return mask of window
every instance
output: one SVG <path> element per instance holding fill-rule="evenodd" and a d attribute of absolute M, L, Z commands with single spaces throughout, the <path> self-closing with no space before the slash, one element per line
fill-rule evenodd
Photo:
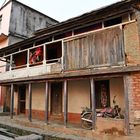
<path fill-rule="evenodd" d="M 135 13 L 130 13 L 130 20 L 132 20 L 136 19 L 136 17 Z"/>
<path fill-rule="evenodd" d="M 43 60 L 43 46 L 39 46 L 39 47 L 31 49 L 30 52 L 29 61 L 30 65 L 32 65 L 41 64 Z"/>
<path fill-rule="evenodd" d="M 66 33 L 59 34 L 55 36 L 54 35 L 54 40 L 65 38 L 71 36 L 72 36 L 72 31 L 68 31 L 70 32 L 64 32 Z"/>
<path fill-rule="evenodd" d="M 118 24 L 122 23 L 122 17 L 118 17 L 116 18 L 104 21 L 104 27 L 106 27 Z"/>
<path fill-rule="evenodd" d="M 57 42 L 53 43 L 46 45 L 46 61 L 47 63 L 51 63 L 58 62 L 62 55 L 62 43 L 60 42 Z"/>
<path fill-rule="evenodd" d="M 52 41 L 52 37 L 48 37 L 48 38 L 37 40 L 35 43 L 36 46 L 39 45 Z"/>
<path fill-rule="evenodd" d="M 23 51 L 25 52 L 18 53 L 13 55 L 13 60 L 12 69 L 17 69 L 26 67 L 27 61 L 27 51 Z"/>
<path fill-rule="evenodd" d="M 109 80 L 104 80 L 102 81 L 96 81 L 95 84 L 95 97 L 96 105 L 96 109 L 100 109 L 103 108 L 111 106 L 110 105 L 110 100 L 109 85 Z"/>
<path fill-rule="evenodd" d="M 96 30 L 102 28 L 102 23 L 95 23 L 97 24 L 89 25 L 89 26 L 77 29 L 74 30 L 74 34 L 76 35 L 82 33 L 91 31 Z"/>

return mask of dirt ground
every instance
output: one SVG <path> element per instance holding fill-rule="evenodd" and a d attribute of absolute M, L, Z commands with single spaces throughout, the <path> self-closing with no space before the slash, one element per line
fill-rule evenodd
<path fill-rule="evenodd" d="M 63 139 L 73 140 L 140 140 L 140 126 L 135 127 L 135 134 L 134 134 L 127 136 L 119 136 L 118 134 L 112 135 L 108 134 L 104 134 L 96 131 L 96 132 L 92 130 L 85 130 L 75 126 L 69 125 L 67 128 L 65 127 L 61 124 L 46 124 L 42 121 L 33 120 L 32 122 L 29 122 L 27 118 L 23 117 L 15 117 L 12 119 L 11 120 L 9 116 L 0 116 L 0 127 L 8 127 L 11 129 L 15 129 L 16 127 L 17 131 L 19 128 L 20 130 L 27 131 L 38 134 L 49 136 L 53 138 L 53 137 L 61 140 Z"/>

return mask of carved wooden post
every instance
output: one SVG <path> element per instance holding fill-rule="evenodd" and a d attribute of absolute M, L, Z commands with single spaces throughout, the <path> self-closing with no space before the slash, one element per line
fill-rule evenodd
<path fill-rule="evenodd" d="M 14 107 L 14 86 L 15 85 L 11 84 L 11 97 L 10 101 L 11 99 L 10 104 L 10 115 L 11 119 L 13 119 Z"/>
<path fill-rule="evenodd" d="M 92 79 L 91 77 L 90 82 L 91 96 L 90 95 L 91 99 L 91 103 L 92 113 L 92 129 L 95 130 L 95 129 L 96 123 L 95 125 L 96 121 L 96 112 L 95 99 L 95 85 L 93 77 Z"/>
<path fill-rule="evenodd" d="M 129 87 L 128 82 L 127 76 L 125 76 L 123 77 L 124 85 L 124 90 L 125 104 L 125 123 L 126 133 L 129 134 L 130 134 L 130 130 L 129 121 L 129 106 L 128 93 L 128 85 Z"/>
<path fill-rule="evenodd" d="M 32 121 L 32 85 L 33 84 L 29 83 L 29 112 L 28 117 L 29 121 Z"/>
<path fill-rule="evenodd" d="M 45 98 L 45 123 L 48 124 L 48 119 L 49 113 L 48 115 L 49 102 L 49 82 L 47 80 L 46 85 Z"/>
<path fill-rule="evenodd" d="M 67 116 L 68 110 L 68 93 L 67 84 L 67 80 L 65 80 L 64 83 L 64 124 L 66 128 L 67 124 L 67 122 L 68 114 Z"/>

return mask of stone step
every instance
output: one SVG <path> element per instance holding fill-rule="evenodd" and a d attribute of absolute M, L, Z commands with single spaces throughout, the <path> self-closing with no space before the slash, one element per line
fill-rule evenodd
<path fill-rule="evenodd" d="M 43 137 L 39 135 L 34 134 L 30 134 L 32 135 L 20 136 L 15 138 L 15 140 L 43 140 Z"/>
<path fill-rule="evenodd" d="M 12 138 L 10 138 L 6 136 L 2 135 L 0 135 L 0 140 L 15 140 Z"/>
<path fill-rule="evenodd" d="M 0 128 L 0 134 L 5 136 L 13 138 L 19 136 L 13 133 L 7 131 L 9 130 L 2 128 Z"/>
<path fill-rule="evenodd" d="M 0 116 L 9 116 L 11 114 L 8 112 L 0 112 Z"/>

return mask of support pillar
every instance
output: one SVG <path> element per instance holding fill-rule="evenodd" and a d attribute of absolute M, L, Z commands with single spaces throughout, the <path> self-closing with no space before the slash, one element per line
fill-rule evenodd
<path fill-rule="evenodd" d="M 30 64 L 29 59 L 30 61 L 30 50 L 28 48 L 27 53 L 27 68 L 28 68 Z"/>
<path fill-rule="evenodd" d="M 66 127 L 67 126 L 68 114 L 68 93 L 67 84 L 67 80 L 65 80 L 64 83 L 64 126 Z"/>
<path fill-rule="evenodd" d="M 30 82 L 28 86 L 29 86 L 29 109 L 28 118 L 31 123 L 32 119 L 32 84 Z"/>
<path fill-rule="evenodd" d="M 14 86 L 15 85 L 11 84 L 11 93 L 10 106 L 10 118 L 13 119 L 14 109 Z"/>
<path fill-rule="evenodd" d="M 49 112 L 49 82 L 47 80 L 46 84 L 45 97 L 45 123 L 48 124 L 48 120 Z"/>
<path fill-rule="evenodd" d="M 128 93 L 128 86 L 129 88 L 128 82 L 128 78 L 126 75 L 123 77 L 124 85 L 124 93 L 125 107 L 125 123 L 126 133 L 127 135 L 130 134 L 130 130 L 129 121 L 129 106 Z"/>
<path fill-rule="evenodd" d="M 92 113 L 92 129 L 95 130 L 96 124 L 96 113 L 95 100 L 95 85 L 94 80 L 92 77 L 90 80 L 90 88 L 91 94 L 90 92 L 91 96 L 90 94 L 91 99 L 91 103 Z"/>
<path fill-rule="evenodd" d="M 46 45 L 44 45 L 43 48 L 43 64 L 46 65 Z"/>
<path fill-rule="evenodd" d="M 10 55 L 10 66 L 9 70 L 11 71 L 12 70 L 13 62 L 13 55 Z"/>

